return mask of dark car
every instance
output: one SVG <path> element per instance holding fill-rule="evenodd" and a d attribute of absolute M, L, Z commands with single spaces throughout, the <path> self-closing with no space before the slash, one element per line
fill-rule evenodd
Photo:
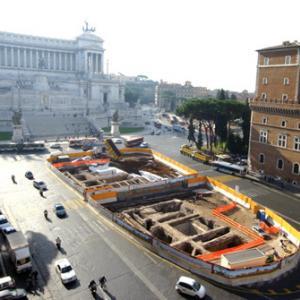
<path fill-rule="evenodd" d="M 55 214 L 59 217 L 65 217 L 66 215 L 66 211 L 63 205 L 59 203 L 58 203 L 54 205 L 54 210 Z"/>
<path fill-rule="evenodd" d="M 42 181 L 33 181 L 33 186 L 38 189 L 41 190 L 47 190 L 47 188 L 46 184 Z"/>
<path fill-rule="evenodd" d="M 25 174 L 25 176 L 26 178 L 31 180 L 34 179 L 33 173 L 31 171 L 27 171 Z"/>

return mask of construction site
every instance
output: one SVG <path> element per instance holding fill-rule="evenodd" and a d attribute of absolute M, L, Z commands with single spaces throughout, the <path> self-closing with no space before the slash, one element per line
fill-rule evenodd
<path fill-rule="evenodd" d="M 274 279 L 280 273 L 275 271 L 282 269 L 285 259 L 294 258 L 298 263 L 299 255 L 299 232 L 270 210 L 259 205 L 250 198 L 206 176 L 202 176 L 195 171 L 159 153 L 149 149 L 133 148 L 118 149 L 109 138 L 105 142 L 106 154 L 99 154 L 95 156 L 92 152 L 82 152 L 65 155 L 51 156 L 48 160 L 53 171 L 72 186 L 83 194 L 86 201 L 103 212 L 116 222 L 134 234 L 166 250 L 173 251 L 172 260 L 185 268 L 187 260 L 193 259 L 196 268 L 199 261 L 210 273 L 210 277 L 217 273 L 231 278 L 242 277 L 241 273 L 259 275 L 268 270 L 274 270 Z M 241 270 L 238 276 L 227 272 Z M 173 258 L 175 252 L 178 259 Z M 258 275 L 256 280 L 262 280 Z M 164 251 L 163 256 L 168 258 Z"/>

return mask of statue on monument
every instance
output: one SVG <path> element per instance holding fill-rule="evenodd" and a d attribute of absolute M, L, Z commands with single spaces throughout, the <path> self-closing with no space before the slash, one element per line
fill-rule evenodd
<path fill-rule="evenodd" d="M 96 28 L 94 27 L 90 27 L 89 28 L 88 23 L 89 22 L 85 21 L 84 20 L 85 26 L 82 27 L 83 32 L 95 32 L 96 30 Z"/>
<path fill-rule="evenodd" d="M 118 110 L 117 110 L 113 113 L 112 117 L 112 121 L 114 122 L 118 122 L 119 121 L 119 117 Z"/>
<path fill-rule="evenodd" d="M 14 111 L 14 113 L 12 117 L 12 121 L 14 125 L 21 125 L 21 121 L 22 115 L 21 111 Z"/>

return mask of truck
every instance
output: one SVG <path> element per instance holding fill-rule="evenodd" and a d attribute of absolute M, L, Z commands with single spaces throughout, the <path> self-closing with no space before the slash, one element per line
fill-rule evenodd
<path fill-rule="evenodd" d="M 16 272 L 19 273 L 32 270 L 32 263 L 30 251 L 28 242 L 23 233 L 19 231 L 7 235 L 7 242 L 9 255 L 11 260 L 14 265 Z"/>

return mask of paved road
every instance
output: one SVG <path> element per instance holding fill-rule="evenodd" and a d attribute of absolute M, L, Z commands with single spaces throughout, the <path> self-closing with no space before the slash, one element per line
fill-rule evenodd
<path fill-rule="evenodd" d="M 79 195 L 70 189 L 48 170 L 45 164 L 45 157 L 38 155 L 30 155 L 24 156 L 16 155 L 0 156 L 0 179 L 1 183 L 0 202 L 1 206 L 11 223 L 17 228 L 25 233 L 30 243 L 35 266 L 39 272 L 39 288 L 38 295 L 44 299 L 91 299 L 87 286 L 91 279 L 97 279 L 104 274 L 108 280 L 108 293 L 99 292 L 100 299 L 183 299 L 174 291 L 174 284 L 179 276 L 188 273 L 140 247 L 136 242 L 132 241 L 124 231 L 116 227 L 100 216 L 81 200 Z M 54 262 L 63 257 L 68 257 L 77 273 L 79 279 L 77 284 L 66 288 L 62 285 L 54 268 Z M 207 288 L 209 299 L 246 299 L 243 295 L 239 296 L 202 280 Z M 24 172 L 31 169 L 37 179 L 45 181 L 50 191 L 45 192 L 45 198 L 42 198 L 32 185 L 32 181 L 25 179 Z M 52 211 L 53 204 L 59 202 L 64 203 L 69 217 L 62 219 L 57 218 Z M 4 263 L 6 272 L 13 275 L 11 266 L 3 251 Z M 54 240 L 58 235 L 62 240 L 62 252 L 57 251 Z M 49 210 L 50 221 L 44 220 L 43 209 Z M 11 173 L 16 175 L 17 185 L 13 184 L 10 179 Z M 18 285 L 22 286 L 24 277 L 18 276 Z M 37 295 L 31 298 L 36 299 Z"/>

